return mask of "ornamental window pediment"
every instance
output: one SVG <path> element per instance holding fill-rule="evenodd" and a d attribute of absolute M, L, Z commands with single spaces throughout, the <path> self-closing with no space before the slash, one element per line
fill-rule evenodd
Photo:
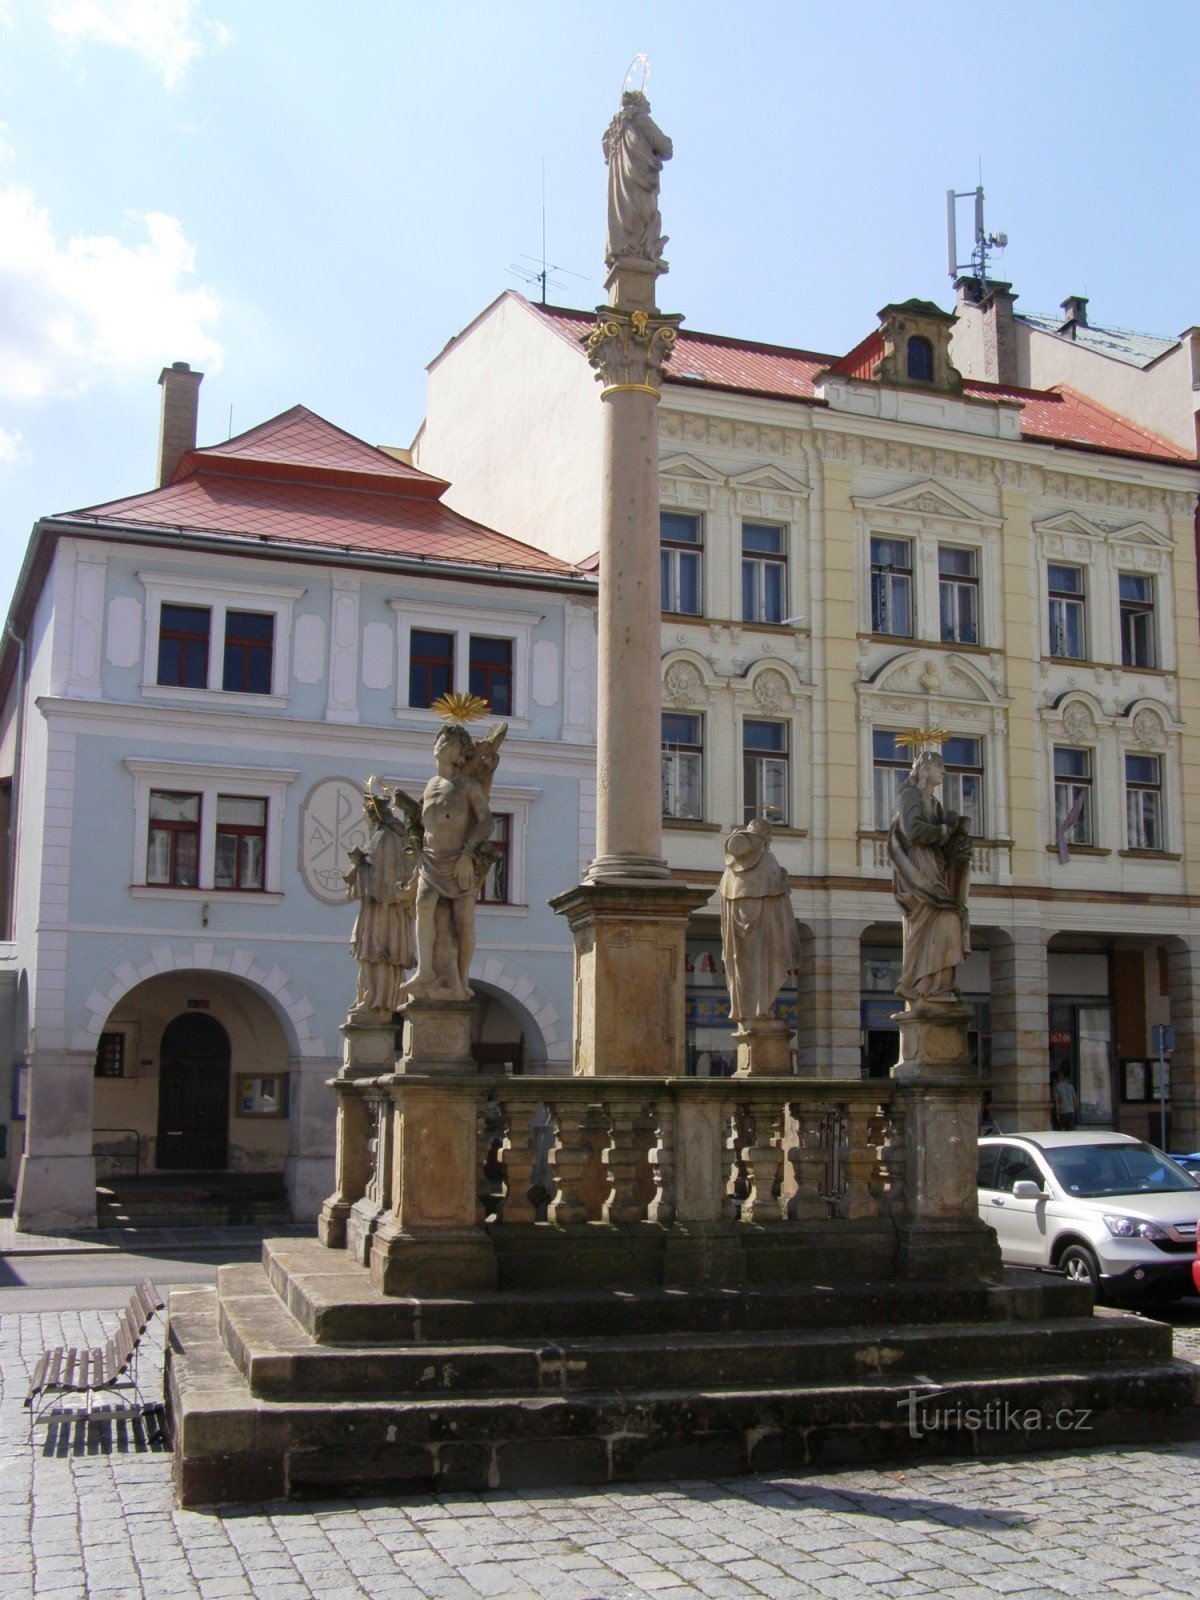
<path fill-rule="evenodd" d="M 1001 527 L 1000 519 L 988 515 L 944 485 L 933 479 L 928 480 L 876 497 L 854 496 L 853 502 L 857 510 L 867 515 L 873 525 L 900 525 L 912 519 L 924 525 L 931 523 L 940 524 L 938 531 L 944 535 L 952 530 L 945 525 L 972 529 L 978 537 L 986 530 Z"/>
<path fill-rule="evenodd" d="M 909 651 L 893 658 L 878 669 L 869 681 L 869 689 L 881 695 L 892 694 L 956 701 L 976 702 L 999 706 L 1006 703 L 985 674 L 971 659 L 944 652 Z"/>
<path fill-rule="evenodd" d="M 692 651 L 673 651 L 663 659 L 663 700 L 665 705 L 679 709 L 706 705 L 716 681 L 712 666 L 702 655 Z"/>
<path fill-rule="evenodd" d="M 663 504 L 693 506 L 711 510 L 726 482 L 724 475 L 692 454 L 684 452 L 662 458 L 659 463 L 660 483 L 660 498 Z"/>

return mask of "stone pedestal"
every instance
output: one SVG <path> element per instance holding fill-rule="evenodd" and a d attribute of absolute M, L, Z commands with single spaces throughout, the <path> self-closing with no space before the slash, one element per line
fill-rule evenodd
<path fill-rule="evenodd" d="M 473 1001 L 424 1000 L 414 999 L 409 1001 L 404 1011 L 403 1054 L 397 1070 L 402 1073 L 433 1077 L 475 1075 L 477 1070 L 472 1050 L 472 1028 L 477 1009 Z"/>
<path fill-rule="evenodd" d="M 737 1048 L 736 1076 L 785 1076 L 791 1074 L 791 1034 L 786 1020 L 771 1018 L 761 1018 L 740 1025 L 733 1035 Z"/>
<path fill-rule="evenodd" d="M 575 1016 L 574 1071 L 577 1076 L 683 1076 L 685 1069 L 685 939 L 689 916 L 711 898 L 711 891 L 675 882 L 583 884 L 551 900 L 552 909 L 567 917 L 575 940 Z"/>
<path fill-rule="evenodd" d="M 344 1248 L 347 1244 L 347 1227 L 353 1206 L 364 1197 L 371 1175 L 374 1154 L 370 1149 L 370 1116 L 367 1104 L 360 1096 L 338 1092 L 335 1138 L 335 1189 L 321 1207 L 317 1223 L 318 1238 L 329 1248 Z M 349 1020 L 342 1026 L 343 1042 L 342 1065 L 331 1085 L 337 1093 L 340 1084 L 363 1081 L 391 1074 L 396 1070 L 396 1027 L 390 1015 L 379 1013 Z"/>
<path fill-rule="evenodd" d="M 927 1081 L 931 1079 L 961 1079 L 974 1074 L 968 1050 L 967 1027 L 973 1012 L 958 1002 L 916 1001 L 892 1017 L 900 1032 L 900 1054 L 891 1076 L 901 1081 Z"/>

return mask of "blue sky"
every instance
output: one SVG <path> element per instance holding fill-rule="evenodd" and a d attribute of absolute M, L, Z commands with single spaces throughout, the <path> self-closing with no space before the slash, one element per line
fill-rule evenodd
<path fill-rule="evenodd" d="M 422 416 L 425 363 L 504 287 L 526 287 L 508 269 L 541 251 L 543 170 L 550 260 L 573 273 L 550 298 L 585 307 L 601 299 L 605 175 L 599 141 L 634 53 L 649 53 L 654 117 L 676 143 L 661 201 L 672 267 L 659 299 L 695 327 L 840 353 L 869 331 L 881 304 L 915 294 L 951 304 L 944 235 L 944 190 L 973 188 L 982 162 L 990 225 L 1011 239 L 995 270 L 1013 281 L 1023 310 L 1052 311 L 1069 292 L 1090 295 L 1092 320 L 1171 335 L 1200 320 L 1197 99 L 1200 11 L 1188 0 L 1007 1 L 1004 6 L 820 0 L 341 0 L 0 0 L 0 587 L 8 597 L 34 518 L 152 487 L 161 365 L 182 358 L 203 369 L 201 443 L 245 429 L 299 401 L 375 443 L 408 443 Z"/>

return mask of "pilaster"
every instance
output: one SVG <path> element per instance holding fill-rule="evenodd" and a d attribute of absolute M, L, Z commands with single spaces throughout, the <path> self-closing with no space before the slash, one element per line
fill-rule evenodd
<path fill-rule="evenodd" d="M 858 1077 L 861 1066 L 860 992 L 861 988 L 860 923 L 830 919 L 808 928 L 801 926 L 802 958 L 798 983 L 799 990 L 797 1048 L 797 1074 L 804 1077 Z"/>
<path fill-rule="evenodd" d="M 18 1230 L 49 1232 L 96 1226 L 96 1173 L 93 1152 L 93 1111 L 94 1053 L 78 1051 L 35 1051 L 29 1062 L 29 1098 L 25 1149 L 19 1172 L 14 1218 Z"/>
<path fill-rule="evenodd" d="M 1008 1132 L 1048 1126 L 1048 964 L 1046 936 L 1038 927 L 1020 927 L 993 932 L 990 952 L 992 1112 L 1000 1128 Z"/>
<path fill-rule="evenodd" d="M 1050 827 L 1041 793 L 1037 740 L 1038 718 L 1027 711 L 1036 704 L 1036 673 L 1041 654 L 1041 625 L 1037 581 L 1038 555 L 1031 526 L 1027 493 L 1006 487 L 1000 491 L 1002 526 L 998 545 L 1002 567 L 1002 622 L 1007 694 L 1015 712 L 1007 720 L 1007 777 L 1013 882 L 1027 884 L 1037 883 L 1045 877 L 1045 845 L 1050 841 Z M 1044 1043 L 1038 1060 L 1045 1056 Z"/>
<path fill-rule="evenodd" d="M 855 876 L 859 873 L 856 807 L 834 803 L 834 797 L 858 795 L 860 780 L 856 702 L 858 613 L 856 591 L 856 521 L 852 498 L 852 466 L 822 457 L 824 500 L 824 527 L 813 531 L 812 548 L 823 562 L 824 646 L 826 666 L 817 681 L 824 705 L 825 750 L 814 749 L 814 758 L 826 796 L 826 848 L 829 873 Z"/>
<path fill-rule="evenodd" d="M 1171 1146 L 1177 1151 L 1190 1151 L 1200 1146 L 1200 939 L 1172 939 L 1167 946 L 1171 1022 L 1174 1029 L 1174 1047 L 1170 1063 Z M 1157 1116 L 1151 1118 L 1151 1127 L 1157 1131 Z"/>

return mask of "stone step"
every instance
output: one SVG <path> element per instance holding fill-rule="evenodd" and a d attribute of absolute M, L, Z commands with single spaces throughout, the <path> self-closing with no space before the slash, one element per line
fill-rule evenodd
<path fill-rule="evenodd" d="M 1092 1367 L 1114 1362 L 1150 1362 L 1171 1358 L 1171 1329 L 1125 1312 L 1047 1323 L 967 1322 L 936 1326 L 698 1333 L 669 1332 L 556 1340 L 533 1338 L 495 1342 L 340 1347 L 320 1345 L 303 1332 L 272 1291 L 260 1267 L 251 1265 L 221 1268 L 218 1314 L 222 1340 L 257 1397 L 302 1399 L 445 1394 L 556 1394 L 631 1386 L 655 1389 L 724 1389 L 921 1375 L 936 1371 L 1015 1373 L 1054 1366 L 1068 1348 L 1073 1360 Z"/>
<path fill-rule="evenodd" d="M 395 1344 L 520 1341 L 534 1328 L 544 1341 L 586 1337 L 858 1327 L 897 1328 L 949 1322 L 1030 1321 L 1087 1316 L 1091 1308 L 1091 1291 L 1055 1275 L 1027 1272 L 1007 1276 L 1005 1283 L 900 1281 L 853 1284 L 744 1284 L 734 1288 L 572 1290 L 569 1294 L 548 1290 L 418 1298 L 380 1295 L 365 1272 L 344 1251 L 327 1249 L 315 1240 L 265 1240 L 263 1261 L 271 1286 L 303 1330 L 321 1344 Z"/>
<path fill-rule="evenodd" d="M 1023 1454 L 1029 1451 L 1198 1436 L 1197 1368 L 1169 1359 L 1115 1361 L 1089 1370 L 1076 1328 L 1059 1328 L 1050 1365 L 1017 1374 L 938 1369 L 933 1379 L 892 1372 L 857 1381 L 808 1381 L 777 1386 L 639 1388 L 636 1382 L 566 1394 L 411 1396 L 399 1399 L 276 1400 L 253 1396 L 221 1338 L 216 1289 L 201 1287 L 172 1293 L 167 1376 L 177 1487 L 184 1506 L 321 1493 L 429 1493 L 731 1474 L 968 1454 Z"/>

